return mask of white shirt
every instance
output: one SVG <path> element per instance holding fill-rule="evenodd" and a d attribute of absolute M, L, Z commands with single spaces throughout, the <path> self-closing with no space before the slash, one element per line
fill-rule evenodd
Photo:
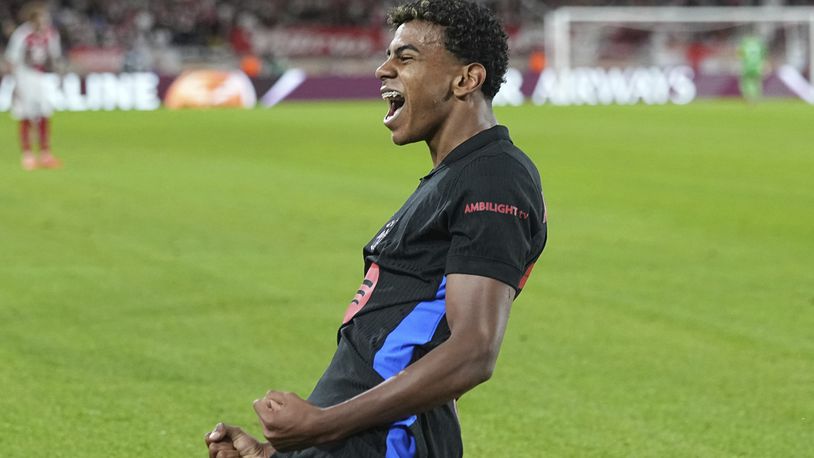
<path fill-rule="evenodd" d="M 12 34 L 6 52 L 6 58 L 16 71 L 25 69 L 42 72 L 46 70 L 49 59 L 53 62 L 61 56 L 60 38 L 55 29 L 50 27 L 43 31 L 36 31 L 29 22 L 21 24 Z"/>

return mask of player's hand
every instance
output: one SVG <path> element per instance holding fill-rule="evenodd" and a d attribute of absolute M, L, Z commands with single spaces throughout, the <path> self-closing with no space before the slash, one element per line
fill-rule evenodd
<path fill-rule="evenodd" d="M 320 420 L 325 410 L 314 406 L 293 393 L 285 393 L 273 391 L 269 391 L 265 397 L 254 402 L 254 407 L 262 427 L 264 435 L 275 449 L 281 451 L 297 450 L 325 442 L 331 439 Z"/>
<path fill-rule="evenodd" d="M 205 442 L 209 451 L 209 458 L 269 458 L 275 450 L 269 443 L 262 444 L 238 427 L 224 424 L 219 422 L 215 427 L 213 431 L 205 435 Z"/>

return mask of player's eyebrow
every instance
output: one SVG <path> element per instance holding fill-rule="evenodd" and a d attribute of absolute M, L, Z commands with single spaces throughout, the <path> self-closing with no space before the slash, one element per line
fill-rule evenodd
<path fill-rule="evenodd" d="M 405 51 L 407 50 L 411 50 L 420 53 L 420 50 L 416 47 L 415 46 L 410 44 L 406 44 L 401 46 L 397 48 L 396 49 L 394 53 L 397 55 L 399 55 Z M 391 51 L 389 49 L 385 52 L 388 57 L 391 55 Z"/>

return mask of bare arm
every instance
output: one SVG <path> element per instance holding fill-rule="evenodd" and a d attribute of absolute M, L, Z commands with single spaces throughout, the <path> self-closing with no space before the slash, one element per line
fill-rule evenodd
<path fill-rule="evenodd" d="M 515 291 L 512 287 L 491 278 L 460 274 L 450 274 L 447 279 L 446 315 L 451 334 L 448 340 L 409 367 L 375 387 L 347 401 L 325 409 L 316 408 L 292 393 L 269 392 L 265 398 L 254 402 L 267 439 L 279 450 L 296 449 L 341 439 L 359 431 L 390 423 L 443 404 L 458 397 L 491 377 L 502 341 Z"/>

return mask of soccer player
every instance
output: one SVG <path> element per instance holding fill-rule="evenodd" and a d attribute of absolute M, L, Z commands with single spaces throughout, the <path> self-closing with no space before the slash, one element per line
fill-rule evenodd
<path fill-rule="evenodd" d="M 40 3 L 31 3 L 23 9 L 26 21 L 15 30 L 10 37 L 6 53 L 7 62 L 11 65 L 16 84 L 12 108 L 12 116 L 19 120 L 19 131 L 22 154 L 21 162 L 23 169 L 28 170 L 39 168 L 56 168 L 61 166 L 61 162 L 50 153 L 50 129 L 49 122 L 53 109 L 46 93 L 44 80 L 46 72 L 54 71 L 61 54 L 61 49 L 59 35 L 52 26 L 47 8 Z M 30 132 L 33 125 L 38 129 L 39 149 L 39 158 L 32 153 Z"/>
<path fill-rule="evenodd" d="M 237 427 L 220 423 L 205 437 L 210 457 L 443 457 L 462 457 L 463 449 L 455 402 L 462 395 L 492 376 L 513 300 L 521 290 L 547 239 L 546 213 L 538 171 L 530 159 L 512 143 L 507 128 L 497 124 L 491 104 L 507 68 L 507 36 L 497 20 L 487 8 L 462 0 L 420 0 L 392 9 L 388 20 L 397 28 L 384 62 L 376 71 L 388 109 L 383 121 L 398 146 L 423 140 L 428 146 L 433 167 L 410 197 L 364 248 L 365 279 L 347 309 L 338 334 L 338 350 L 307 401 L 291 393 L 271 391 L 253 404 L 268 442 L 256 440 Z"/>
<path fill-rule="evenodd" d="M 760 99 L 762 95 L 763 73 L 765 64 L 766 52 L 766 48 L 763 42 L 760 38 L 753 36 L 746 36 L 741 41 L 739 48 L 739 54 L 741 62 L 740 90 L 743 97 L 750 102 L 755 102 Z"/>

